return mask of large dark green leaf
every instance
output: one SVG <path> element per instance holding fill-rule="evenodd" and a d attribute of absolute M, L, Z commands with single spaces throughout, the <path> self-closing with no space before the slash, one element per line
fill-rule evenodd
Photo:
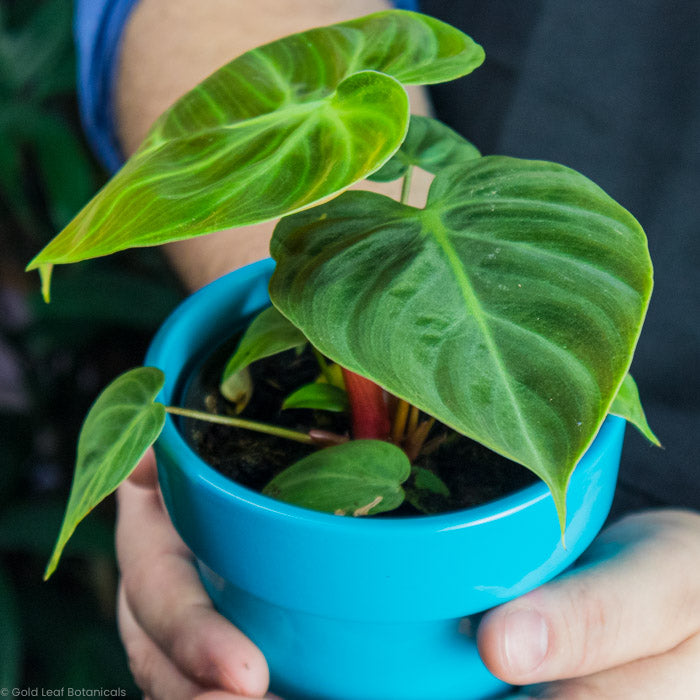
<path fill-rule="evenodd" d="M 165 421 L 165 410 L 162 404 L 153 402 L 165 382 L 163 374 L 158 368 L 142 367 L 127 372 L 116 379 L 102 392 L 88 413 L 80 433 L 76 465 L 69 501 L 55 548 L 46 569 L 45 578 L 49 577 L 55 569 L 65 546 L 80 521 L 98 504 L 118 487 L 131 473 L 147 449 L 159 435 Z"/>
<path fill-rule="evenodd" d="M 199 235 L 225 228 L 268 220 L 306 207 L 344 189 L 380 167 L 401 146 L 408 124 L 408 101 L 401 83 L 430 83 L 453 79 L 472 71 L 483 59 L 483 50 L 460 31 L 431 18 L 410 12 L 389 11 L 291 36 L 246 53 L 219 70 L 176 103 L 156 123 L 140 149 L 61 234 L 30 263 L 29 269 L 109 254 L 128 247 L 150 245 Z"/>
<path fill-rule="evenodd" d="M 565 492 L 571 472 L 597 432 L 628 369 L 651 293 L 652 273 L 644 232 L 634 218 L 588 179 L 562 165 L 494 156 L 478 159 L 436 175 L 425 210 L 416 209 L 372 193 L 350 192 L 318 208 L 283 219 L 276 229 L 270 250 L 278 265 L 270 284 L 272 302 L 327 356 L 351 370 L 364 375 L 457 430 L 531 469 L 550 486 L 562 519 L 565 511 Z"/>
<path fill-rule="evenodd" d="M 310 509 L 346 515 L 367 515 L 396 509 L 403 501 L 405 496 L 401 484 L 410 476 L 410 463 L 404 452 L 391 443 L 374 440 L 355 440 L 314 452 L 280 473 L 263 489 L 263 493 L 280 500 Z"/>
<path fill-rule="evenodd" d="M 433 118 L 416 115 L 411 115 L 408 133 L 401 147 L 387 163 L 367 179 L 377 181 L 390 181 L 403 177 L 412 166 L 416 166 L 434 174 L 445 168 L 480 156 L 478 149 L 459 134 L 441 122 Z"/>
<path fill-rule="evenodd" d="M 661 444 L 649 425 L 643 408 L 641 402 L 637 386 L 631 375 L 627 374 L 610 408 L 610 413 L 624 418 L 631 423 L 654 445 L 660 446 Z"/>

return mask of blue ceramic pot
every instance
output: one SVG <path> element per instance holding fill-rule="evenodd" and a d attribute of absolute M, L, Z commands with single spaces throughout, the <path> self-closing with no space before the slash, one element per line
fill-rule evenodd
<path fill-rule="evenodd" d="M 195 554 L 205 586 L 217 607 L 263 650 L 271 668 L 272 690 L 288 700 L 463 700 L 494 697 L 508 688 L 485 669 L 479 658 L 469 625 L 459 621 L 524 593 L 554 577 L 576 559 L 599 531 L 611 505 L 624 430 L 624 420 L 610 417 L 573 474 L 569 490 L 566 550 L 562 545 L 555 507 L 546 487 L 540 482 L 499 500 L 460 512 L 412 518 L 354 519 L 315 512 L 278 502 L 228 480 L 206 464 L 188 447 L 169 416 L 157 447 L 161 484 L 167 508 L 180 535 Z M 240 321 L 268 305 L 267 284 L 274 265 L 267 259 L 219 279 L 184 302 L 161 328 L 148 353 L 147 364 L 164 369 L 167 379 L 160 399 L 168 404 L 177 399 L 177 390 L 199 356 L 205 355 L 240 326 Z"/>

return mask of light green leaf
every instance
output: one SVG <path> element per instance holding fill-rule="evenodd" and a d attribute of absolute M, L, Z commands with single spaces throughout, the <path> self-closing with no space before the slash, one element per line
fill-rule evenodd
<path fill-rule="evenodd" d="M 404 176 L 410 167 L 415 166 L 434 174 L 449 166 L 480 157 L 480 153 L 477 148 L 459 134 L 436 119 L 417 115 L 411 115 L 408 133 L 402 146 L 382 168 L 370 175 L 368 179 L 381 182 L 394 180 Z"/>
<path fill-rule="evenodd" d="M 251 323 L 246 330 L 234 353 L 226 364 L 222 377 L 220 388 L 222 394 L 228 398 L 235 388 L 238 382 L 235 375 L 256 361 L 291 349 L 303 346 L 307 343 L 307 339 L 301 331 L 287 320 L 275 307 L 270 306 L 262 311 Z"/>
<path fill-rule="evenodd" d="M 610 413 L 621 417 L 631 423 L 652 443 L 657 446 L 661 446 L 660 442 L 649 426 L 644 410 L 642 406 L 637 386 L 631 375 L 627 373 L 610 408 Z"/>
<path fill-rule="evenodd" d="M 281 409 L 302 408 L 320 410 L 325 410 L 333 412 L 345 412 L 349 410 L 349 404 L 347 392 L 343 389 L 331 384 L 318 382 L 314 382 L 301 387 L 288 396 L 284 401 Z"/>
<path fill-rule="evenodd" d="M 251 375 L 248 366 L 244 368 L 228 375 L 225 381 L 221 383 L 220 390 L 223 396 L 230 402 L 234 404 L 236 414 L 242 413 L 252 397 L 254 388 Z"/>
<path fill-rule="evenodd" d="M 389 443 L 375 440 L 355 440 L 312 453 L 274 477 L 263 490 L 264 494 L 279 500 L 315 510 L 345 515 L 361 515 L 374 514 L 395 509 L 404 501 L 404 494 L 401 484 L 410 476 L 410 464 L 404 452 L 399 448 Z"/>
<path fill-rule="evenodd" d="M 491 156 L 450 168 L 436 175 L 423 211 L 368 192 L 349 192 L 316 209 L 281 220 L 270 244 L 277 266 L 270 285 L 271 300 L 327 357 L 375 382 L 462 433 L 532 470 L 549 485 L 564 527 L 566 489 L 572 470 L 595 436 L 630 365 L 651 292 L 652 270 L 644 234 L 636 220 L 587 178 L 558 164 Z"/>
<path fill-rule="evenodd" d="M 229 63 L 183 97 L 156 122 L 141 147 L 111 181 L 27 267 L 32 270 L 48 263 L 65 263 L 108 254 L 128 247 L 152 245 L 204 234 L 214 231 L 268 220 L 305 208 L 341 191 L 383 165 L 402 143 L 408 126 L 408 100 L 401 83 L 430 83 L 453 79 L 470 72 L 483 61 L 483 50 L 460 31 L 424 15 L 394 10 L 293 35 L 252 50 Z"/>
<path fill-rule="evenodd" d="M 45 573 L 45 579 L 49 578 L 55 569 L 65 546 L 79 522 L 130 475 L 149 446 L 153 444 L 160 433 L 165 421 L 165 410 L 162 404 L 153 402 L 165 382 L 163 374 L 158 368 L 140 367 L 129 371 L 114 380 L 99 396 L 86 417 L 79 438 L 76 466 L 68 504 L 57 542 Z"/>

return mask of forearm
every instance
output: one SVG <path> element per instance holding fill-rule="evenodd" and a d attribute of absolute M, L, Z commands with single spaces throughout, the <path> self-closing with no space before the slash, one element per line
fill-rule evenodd
<path fill-rule="evenodd" d="M 254 3 L 245 3 L 240 0 L 140 0 L 129 20 L 123 38 L 116 90 L 116 105 L 118 133 L 124 152 L 129 155 L 136 149 L 155 119 L 180 96 L 220 66 L 249 49 L 285 35 L 313 27 L 341 21 L 390 7 L 386 0 L 284 0 L 258 0 Z M 260 225 L 216 233 L 166 246 L 166 254 L 186 284 L 194 290 L 230 270 L 266 257 L 274 222 L 267 222 Z M 412 112 L 425 113 L 428 104 L 422 91 L 411 90 Z M 397 183 L 371 187 L 396 197 L 399 190 Z M 423 196 L 428 185 L 422 178 L 413 185 L 417 197 Z"/>

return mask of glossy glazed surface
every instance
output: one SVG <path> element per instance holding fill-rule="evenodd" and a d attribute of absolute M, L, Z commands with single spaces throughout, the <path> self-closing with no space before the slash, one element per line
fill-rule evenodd
<path fill-rule="evenodd" d="M 545 485 L 540 482 L 492 503 L 455 513 L 406 519 L 352 519 L 315 512 L 277 502 L 229 481 L 193 454 L 169 417 L 157 448 L 163 495 L 175 526 L 198 559 L 203 580 L 216 605 L 261 647 L 270 664 L 274 690 L 288 700 L 318 698 L 329 700 L 463 700 L 489 697 L 506 687 L 488 673 L 479 660 L 473 639 L 458 620 L 513 598 L 552 578 L 575 561 L 603 525 L 612 501 L 624 430 L 624 420 L 610 416 L 572 476 L 568 498 L 568 518 L 564 548 L 553 503 Z M 269 304 L 266 288 L 274 264 L 267 259 L 219 279 L 187 300 L 164 325 L 152 344 L 146 363 L 164 369 L 167 381 L 160 400 L 170 403 L 177 394 L 179 379 L 200 353 L 207 351 L 236 329 L 238 322 Z"/>

